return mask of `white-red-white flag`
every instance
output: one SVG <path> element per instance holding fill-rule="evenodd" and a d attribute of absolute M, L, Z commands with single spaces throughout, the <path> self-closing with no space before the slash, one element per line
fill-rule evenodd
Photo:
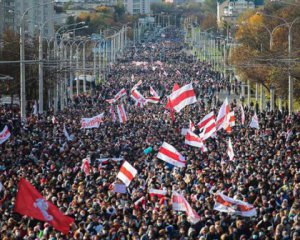
<path fill-rule="evenodd" d="M 147 101 L 144 97 L 139 91 L 135 89 L 136 90 L 132 90 L 131 92 L 131 96 L 135 101 L 136 102 L 141 103 L 139 104 L 145 105 Z"/>
<path fill-rule="evenodd" d="M 112 118 L 112 120 L 115 124 L 116 120 L 116 115 L 114 111 L 113 105 L 110 105 L 110 110 L 109 110 L 111 114 Z"/>
<path fill-rule="evenodd" d="M 88 157 L 82 160 L 81 170 L 86 174 L 84 175 L 89 176 L 90 174 L 90 169 L 91 171 L 90 164 L 90 158 Z"/>
<path fill-rule="evenodd" d="M 151 87 L 153 86 L 150 86 L 150 94 L 155 97 L 159 97 L 158 93 Z"/>
<path fill-rule="evenodd" d="M 140 198 L 136 201 L 134 203 L 135 208 L 139 208 L 139 206 L 140 204 L 145 211 L 146 207 L 146 201 L 144 196 Z"/>
<path fill-rule="evenodd" d="M 206 122 L 204 126 L 203 125 L 202 139 L 205 140 L 213 136 L 216 132 L 217 131 L 216 126 L 216 122 L 214 116 L 213 114 L 213 116 L 210 120 Z"/>
<path fill-rule="evenodd" d="M 135 84 L 131 90 L 131 92 L 136 89 L 142 84 L 142 80 L 139 80 L 138 83 Z"/>
<path fill-rule="evenodd" d="M 188 130 L 186 135 L 185 136 L 185 144 L 196 147 L 201 148 L 202 152 L 205 152 L 205 148 L 206 149 L 203 143 L 203 142 L 202 138 L 198 136 L 194 133 L 192 131 Z"/>
<path fill-rule="evenodd" d="M 193 132 L 195 131 L 195 127 L 194 123 L 190 120 L 189 121 L 189 130 Z"/>
<path fill-rule="evenodd" d="M 133 179 L 136 175 L 137 174 L 137 170 L 129 163 L 126 160 L 121 167 L 119 173 L 117 174 L 117 178 L 119 179 L 128 187 Z"/>
<path fill-rule="evenodd" d="M 225 129 L 227 133 L 231 133 L 233 125 L 234 127 L 235 125 L 235 120 L 234 111 L 232 111 L 228 113 L 226 122 L 224 124 L 224 129 Z"/>
<path fill-rule="evenodd" d="M 234 153 L 232 143 L 230 138 L 229 137 L 227 149 L 227 153 L 229 157 L 230 160 L 232 161 L 234 158 Z"/>
<path fill-rule="evenodd" d="M 145 99 L 147 103 L 152 103 L 156 104 L 159 103 L 160 99 L 160 97 L 156 97 L 155 96 L 151 97 L 146 97 Z"/>
<path fill-rule="evenodd" d="M 98 128 L 103 121 L 104 113 L 102 113 L 98 115 L 91 118 L 82 118 L 81 121 L 81 128 L 87 129 L 94 128 Z"/>
<path fill-rule="evenodd" d="M 254 116 L 252 118 L 249 126 L 252 128 L 255 128 L 259 130 L 260 129 L 259 124 L 258 118 L 256 113 L 254 113 Z"/>
<path fill-rule="evenodd" d="M 158 158 L 175 166 L 180 167 L 185 167 L 186 163 L 185 158 L 171 145 L 165 142 L 164 142 L 160 148 L 157 156 Z"/>
<path fill-rule="evenodd" d="M 166 190 L 153 189 L 149 189 L 149 193 L 150 197 L 151 197 L 155 196 L 160 199 L 166 196 L 167 192 Z"/>
<path fill-rule="evenodd" d="M 228 119 L 227 115 L 229 114 L 230 110 L 229 106 L 228 99 L 226 98 L 223 103 L 219 111 L 216 122 L 217 124 L 217 130 L 219 130 L 226 127 L 228 123 Z"/>
<path fill-rule="evenodd" d="M 192 84 L 193 83 L 191 83 L 184 86 L 172 93 L 169 97 L 169 98 L 174 110 L 177 112 L 181 112 L 179 111 L 184 108 L 184 107 L 197 102 L 197 101 Z"/>
<path fill-rule="evenodd" d="M 125 109 L 123 103 L 122 105 L 118 105 L 117 107 L 117 111 L 119 119 L 120 124 L 121 123 L 125 123 L 127 121 L 127 117 Z"/>
<path fill-rule="evenodd" d="M 0 133 L 0 144 L 1 144 L 8 140 L 11 135 L 11 134 L 7 126 L 7 124 L 2 131 Z"/>
<path fill-rule="evenodd" d="M 203 117 L 202 119 L 197 125 L 201 132 L 202 129 L 204 129 L 208 122 L 212 120 L 213 119 L 214 121 L 215 117 L 214 112 L 210 112 L 210 113 Z"/>
<path fill-rule="evenodd" d="M 121 98 L 127 95 L 126 90 L 127 89 L 123 88 L 115 95 L 114 100 L 115 98 L 115 102 L 116 101 Z"/>
<path fill-rule="evenodd" d="M 222 193 L 218 192 L 214 195 L 215 201 L 214 210 L 227 213 L 238 215 L 246 217 L 252 217 L 257 215 L 256 208 L 252 205 L 246 202 L 240 200 L 236 200 L 225 195 Z"/>
<path fill-rule="evenodd" d="M 183 196 L 175 191 L 173 191 L 171 198 L 172 207 L 174 211 L 185 211 L 188 217 L 188 221 L 194 224 L 195 224 L 200 221 L 201 218 L 200 217 L 196 212 L 196 211 L 192 209 L 190 205 L 184 197 L 185 196 Z"/>
<path fill-rule="evenodd" d="M 245 122 L 245 114 L 244 109 L 242 104 L 240 104 L 241 112 L 241 119 L 243 126 Z"/>

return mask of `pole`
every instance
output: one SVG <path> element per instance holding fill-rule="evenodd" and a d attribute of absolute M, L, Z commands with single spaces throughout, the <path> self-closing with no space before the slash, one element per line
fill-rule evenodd
<path fill-rule="evenodd" d="M 73 100 L 73 80 L 72 67 L 73 51 L 73 46 L 71 43 L 70 48 L 70 54 L 69 58 L 70 62 L 70 92 L 69 90 L 70 94 L 70 98 L 72 102 Z"/>
<path fill-rule="evenodd" d="M 250 88 L 250 82 L 251 81 L 247 80 L 247 84 L 248 86 L 247 91 L 248 105 L 249 109 L 250 107 L 250 97 L 251 93 Z"/>
<path fill-rule="evenodd" d="M 76 95 L 79 96 L 79 46 L 80 42 L 76 47 Z"/>
<path fill-rule="evenodd" d="M 261 100 L 260 107 L 260 111 L 263 111 L 264 109 L 264 96 L 265 98 L 264 93 L 264 87 L 262 83 L 260 84 L 261 86 L 261 93 L 260 102 Z"/>
<path fill-rule="evenodd" d="M 84 77 L 83 82 L 83 92 L 86 93 L 86 69 L 85 71 L 86 67 L 86 47 L 84 42 L 83 47 L 83 73 Z"/>
<path fill-rule="evenodd" d="M 288 77 L 288 87 L 289 109 L 289 114 L 290 116 L 293 112 L 293 80 L 291 76 L 290 62 L 291 48 L 292 41 L 291 30 L 292 24 L 289 28 L 288 41 L 288 54 L 289 60 Z"/>
<path fill-rule="evenodd" d="M 274 109 L 274 104 L 275 96 L 275 92 L 273 87 L 271 87 L 270 90 L 270 110 L 273 111 Z"/>
<path fill-rule="evenodd" d="M 26 120 L 26 100 L 25 81 L 25 62 L 24 40 L 24 24 L 23 19 L 21 19 L 20 26 L 20 104 L 21 116 L 21 120 Z"/>
<path fill-rule="evenodd" d="M 39 40 L 39 113 L 42 114 L 43 112 L 43 50 L 42 31 L 44 30 L 40 29 Z"/>

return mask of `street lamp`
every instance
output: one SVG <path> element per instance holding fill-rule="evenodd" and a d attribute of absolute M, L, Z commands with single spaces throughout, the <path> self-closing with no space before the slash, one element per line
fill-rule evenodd
<path fill-rule="evenodd" d="M 288 89 L 288 95 L 289 111 L 289 115 L 291 115 L 293 111 L 293 80 L 291 76 L 290 67 L 290 59 L 292 44 L 292 33 L 291 31 L 294 24 L 295 23 L 300 19 L 300 17 L 295 18 L 292 22 L 288 22 L 283 18 L 258 12 L 257 14 L 263 15 L 269 17 L 281 20 L 286 24 L 281 25 L 283 26 L 287 26 L 288 30 L 288 55 L 289 59 L 288 84 L 289 84 Z"/>
<path fill-rule="evenodd" d="M 31 10 L 37 7 L 45 6 L 46 5 L 52 4 L 54 3 L 53 1 L 42 4 L 38 4 L 28 8 L 24 11 L 20 19 L 20 105 L 21 115 L 21 119 L 24 120 L 26 119 L 26 101 L 25 74 L 25 55 L 24 36 L 24 18 L 27 13 Z"/>

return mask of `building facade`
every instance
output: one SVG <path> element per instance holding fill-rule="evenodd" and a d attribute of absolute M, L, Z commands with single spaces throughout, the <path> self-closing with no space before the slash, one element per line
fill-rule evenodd
<path fill-rule="evenodd" d="M 250 1 L 244 0 L 226 0 L 226 1 L 222 3 L 218 3 L 217 8 L 217 17 L 218 25 L 221 25 L 222 22 L 232 23 L 234 24 L 239 16 L 239 15 L 248 10 L 251 10 L 256 8 L 254 1 L 248 0 Z"/>
<path fill-rule="evenodd" d="M 124 0 L 124 4 L 125 8 L 128 13 L 133 15 L 142 14 L 150 14 L 150 0 Z"/>
<path fill-rule="evenodd" d="M 44 29 L 44 37 L 52 37 L 54 33 L 54 22 L 50 20 L 54 17 L 54 5 L 53 3 L 42 6 L 37 6 L 47 2 L 48 4 L 49 0 L 0 0 L 0 33 L 2 34 L 5 30 L 9 29 L 15 31 L 19 31 L 21 17 L 26 10 L 33 7 L 24 17 L 24 29 L 26 34 L 32 36 L 39 31 L 39 27 L 44 23 L 46 23 Z"/>

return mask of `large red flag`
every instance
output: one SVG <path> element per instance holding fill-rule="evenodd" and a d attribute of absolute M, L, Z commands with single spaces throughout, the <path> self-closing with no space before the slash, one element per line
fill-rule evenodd
<path fill-rule="evenodd" d="M 74 221 L 74 219 L 65 215 L 54 205 L 50 202 L 45 200 L 43 196 L 25 179 L 21 177 L 18 187 L 18 191 L 15 204 L 14 211 L 20 214 L 24 215 L 43 221 L 47 222 L 57 230 L 65 234 L 69 233 L 70 226 Z"/>

